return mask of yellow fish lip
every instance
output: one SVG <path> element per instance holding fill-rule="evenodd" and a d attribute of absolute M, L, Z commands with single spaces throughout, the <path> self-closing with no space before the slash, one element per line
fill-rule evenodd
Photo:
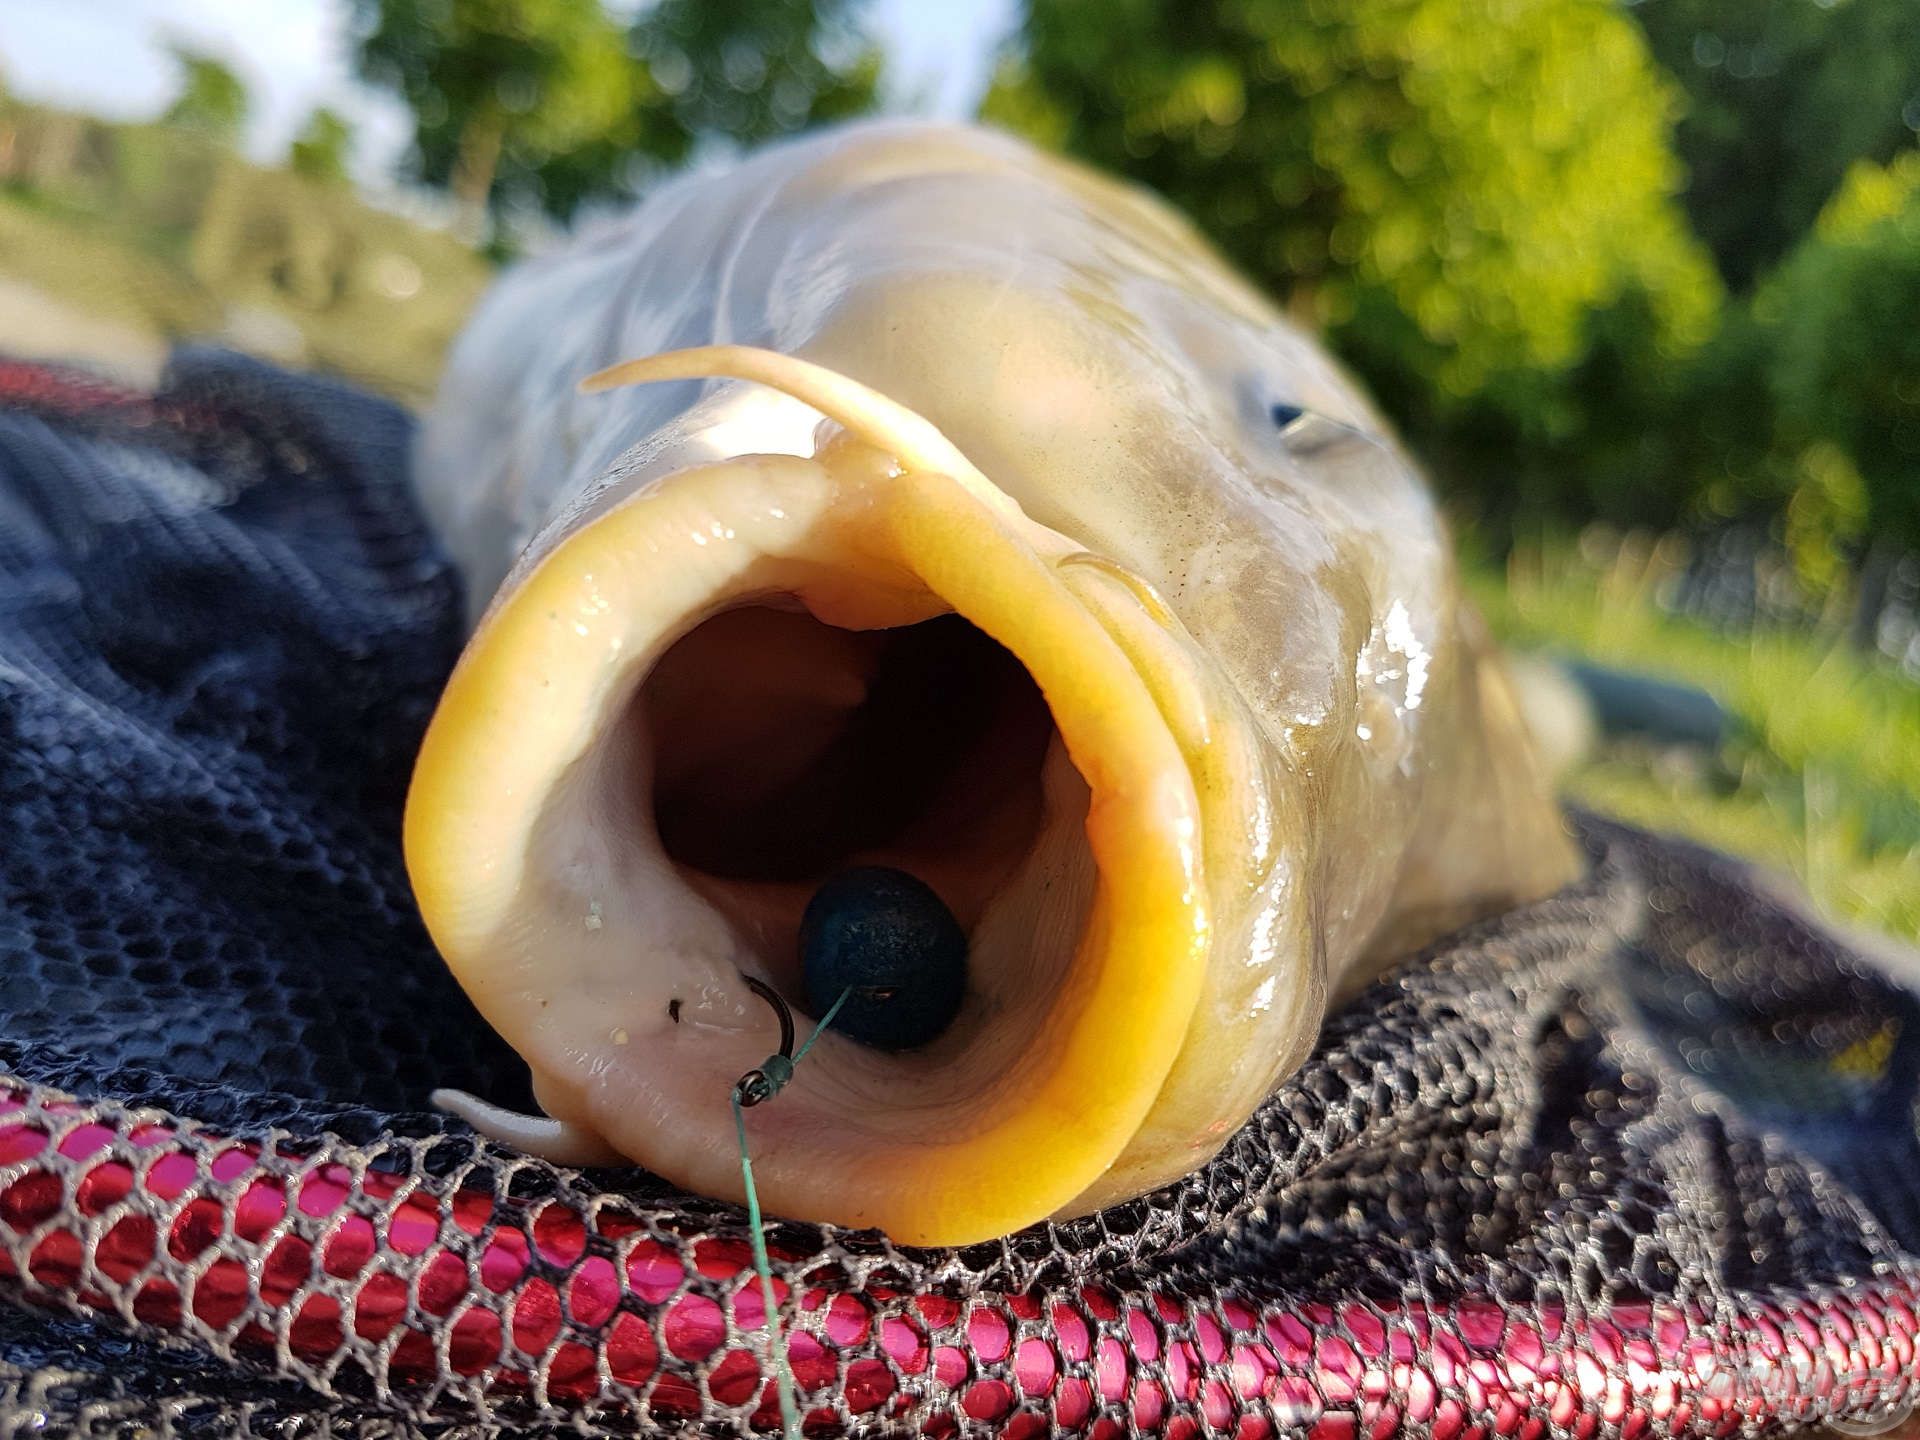
<path fill-rule="evenodd" d="M 657 836 L 609 800 L 629 775 L 619 728 L 648 672 L 676 637 L 726 607 L 794 596 L 821 622 L 857 632 L 953 612 L 1013 654 L 1037 686 L 1086 797 L 1084 837 L 1095 879 L 1069 960 L 1041 1004 L 995 1008 L 997 995 L 1018 994 L 1018 977 L 976 976 L 954 1043 L 887 1057 L 828 1033 L 786 1092 L 748 1118 L 761 1197 L 776 1215 L 881 1230 L 903 1244 L 952 1245 L 998 1237 L 1065 1210 L 1093 1192 L 1142 1126 L 1186 1042 L 1205 983 L 1210 938 L 1202 805 L 1165 691 L 1145 677 L 1113 587 L 1088 579 L 1101 566 L 975 477 L 911 468 L 938 452 L 938 432 L 903 467 L 853 444 L 816 457 L 749 456 L 677 473 L 573 529 L 494 604 L 451 677 L 420 753 L 406 810 L 405 852 L 421 911 L 436 943 L 482 1012 L 531 1064 L 542 1105 L 565 1126 L 697 1193 L 741 1198 L 728 1097 L 733 1080 L 771 1049 L 768 1013 L 739 976 L 756 959 L 658 855 Z"/>

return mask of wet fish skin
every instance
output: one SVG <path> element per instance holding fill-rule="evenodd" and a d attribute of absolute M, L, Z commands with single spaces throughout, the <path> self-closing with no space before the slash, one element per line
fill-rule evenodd
<path fill-rule="evenodd" d="M 1041 553 L 1145 675 L 1187 762 L 1204 913 L 1204 976 L 1131 1138 L 1066 1207 L 1082 1211 L 1131 1195 L 1202 1163 L 1311 1045 L 1327 1007 L 1408 949 L 1470 919 L 1551 892 L 1578 867 L 1496 655 L 1459 589 L 1446 531 L 1420 472 L 1354 384 L 1165 206 L 1143 194 L 984 130 L 883 122 L 849 127 L 764 151 L 727 174 L 674 181 L 629 216 L 507 276 L 458 344 L 421 449 L 422 496 L 479 600 L 508 605 L 572 539 L 694 468 L 752 455 L 815 457 L 821 410 L 753 383 L 688 381 L 583 395 L 581 377 L 630 357 L 714 344 L 750 346 L 827 367 L 930 421 L 1014 508 Z M 597 1128 L 579 1084 L 549 1075 L 549 1109 Z"/>

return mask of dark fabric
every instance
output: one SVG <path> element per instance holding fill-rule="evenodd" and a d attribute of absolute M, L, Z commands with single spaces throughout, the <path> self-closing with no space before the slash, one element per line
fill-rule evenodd
<path fill-rule="evenodd" d="M 159 396 L 0 409 L 0 799 L 9 841 L 0 860 L 0 1040 L 35 1079 L 156 1097 L 197 1081 L 193 1113 L 220 1122 L 267 1113 L 285 1099 L 380 1110 L 419 1109 L 436 1082 L 521 1102 L 515 1058 L 480 1022 L 435 956 L 412 905 L 399 853 L 399 819 L 413 754 L 459 642 L 457 581 L 406 497 L 409 417 L 373 397 L 224 355 L 185 353 Z"/>
<path fill-rule="evenodd" d="M 0 1088 L 0 1326 L 0 1422 L 42 1430 L 433 1434 L 450 1425 L 735 1431 L 772 1423 L 742 1278 L 741 1216 L 633 1173 L 572 1174 L 480 1145 L 426 1107 L 436 1084 L 527 1107 L 524 1067 L 478 1018 L 434 955 L 411 904 L 397 839 L 410 758 L 458 645 L 458 585 L 407 498 L 408 418 L 381 400 L 221 354 L 184 354 L 153 398 L 30 367 L 0 367 Z M 1775 900 L 1735 861 L 1589 817 L 1575 818 L 1594 867 L 1580 886 L 1417 956 L 1333 1019 L 1314 1057 L 1200 1173 L 1131 1205 L 955 1253 L 899 1251 L 877 1237 L 776 1225 L 777 1269 L 812 1296 L 813 1428 L 1026 1434 L 1100 1426 L 1346 1435 L 1326 1417 L 1351 1410 L 1366 1433 L 1453 1437 L 1509 1404 L 1437 1340 L 1528 1361 L 1519 1412 L 1557 1430 L 1720 1433 L 1712 1404 L 1647 1399 L 1628 1331 L 1705 1394 L 1698 1354 L 1741 1362 L 1775 1344 L 1796 1306 L 1879 1347 L 1837 1386 L 1742 1398 L 1731 1423 L 1751 1430 L 1901 1404 L 1913 1379 L 1909 1289 L 1920 1281 L 1920 1019 L 1912 991 Z M 1582 1356 L 1639 1398 L 1622 1406 L 1569 1380 Z M 1383 1376 L 1364 1409 L 1342 1367 L 1369 1353 Z"/>

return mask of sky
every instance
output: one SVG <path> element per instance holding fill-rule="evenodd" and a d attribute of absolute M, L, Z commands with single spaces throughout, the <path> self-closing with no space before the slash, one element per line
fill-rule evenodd
<path fill-rule="evenodd" d="M 390 175 L 410 132 L 399 102 L 354 80 L 350 64 L 349 0 L 0 0 L 0 80 L 20 97 L 121 119 L 150 118 L 166 106 L 180 82 L 167 48 L 175 41 L 218 55 L 240 73 L 253 99 L 246 149 L 259 161 L 278 161 L 307 115 L 324 103 L 351 117 L 356 127 L 355 173 L 374 184 Z M 993 52 L 1013 24 L 1014 0 L 866 0 L 865 23 L 889 55 L 889 85 L 896 107 L 952 118 L 969 114 L 986 84 Z"/>

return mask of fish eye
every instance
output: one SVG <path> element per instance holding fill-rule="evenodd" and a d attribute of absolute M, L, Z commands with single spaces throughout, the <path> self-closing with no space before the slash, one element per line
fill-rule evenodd
<path fill-rule="evenodd" d="M 1377 449 L 1382 447 L 1382 439 L 1361 428 L 1294 401 L 1276 398 L 1276 392 L 1283 394 L 1289 387 L 1255 371 L 1236 375 L 1234 383 L 1239 411 L 1249 425 L 1261 425 L 1286 453 L 1297 460 L 1325 461 L 1356 449 Z"/>
<path fill-rule="evenodd" d="M 1322 458 L 1349 445 L 1369 443 L 1369 438 L 1361 431 L 1298 403 L 1273 397 L 1276 387 L 1257 374 L 1245 374 L 1237 377 L 1236 384 L 1241 412 L 1252 422 L 1263 416 L 1270 429 L 1269 433 L 1295 458 Z"/>
<path fill-rule="evenodd" d="M 1305 407 L 1286 401 L 1270 401 L 1267 410 L 1277 438 L 1289 453 L 1299 458 L 1319 457 L 1354 444 L 1366 444 L 1368 438 L 1363 432 Z"/>

